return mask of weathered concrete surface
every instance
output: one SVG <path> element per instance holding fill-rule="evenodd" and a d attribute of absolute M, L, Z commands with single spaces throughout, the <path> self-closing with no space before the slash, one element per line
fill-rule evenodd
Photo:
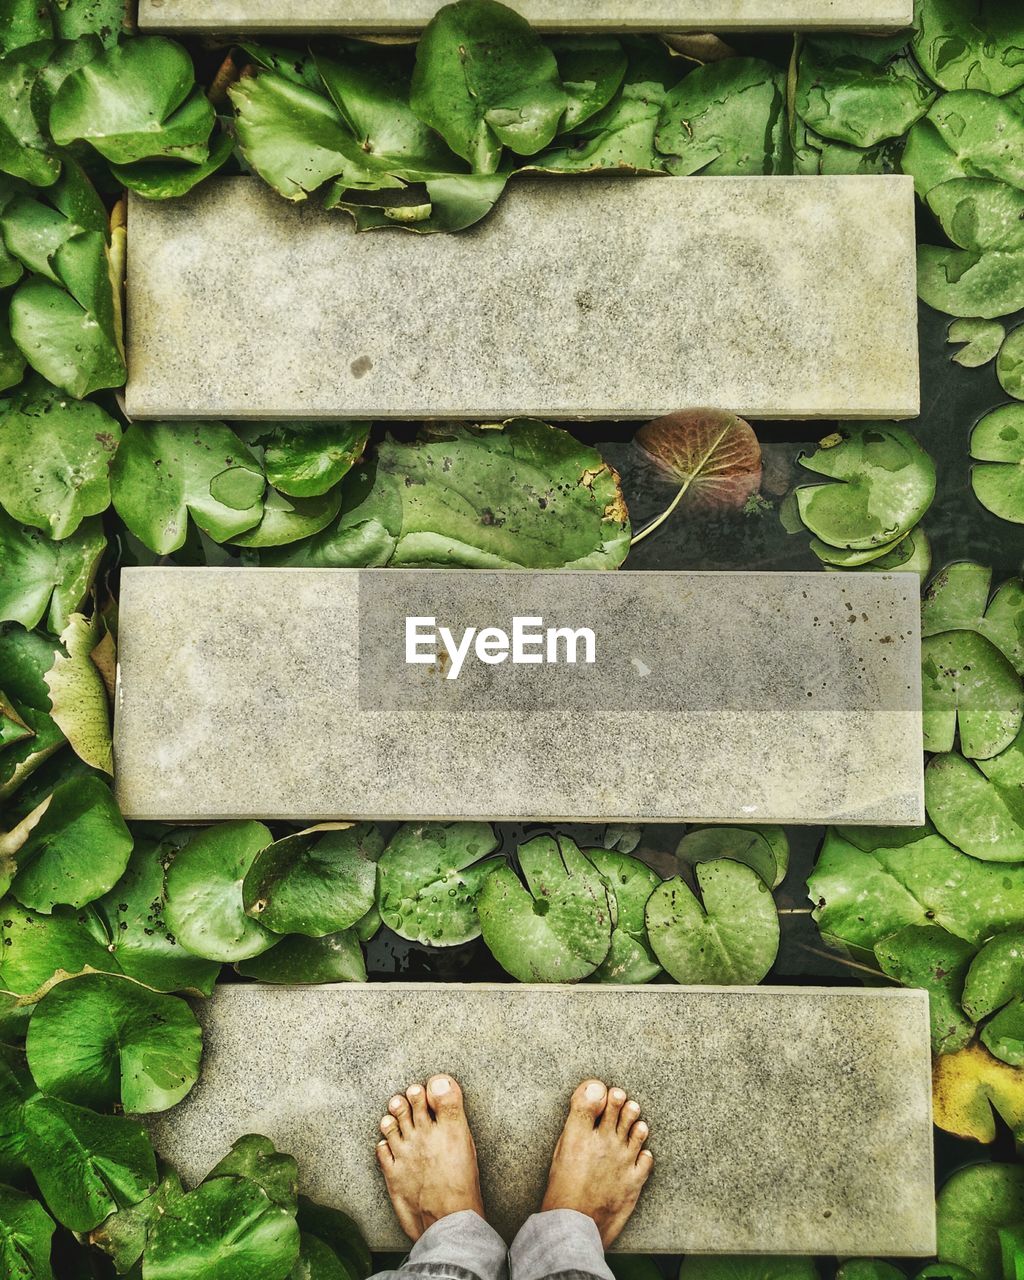
<path fill-rule="evenodd" d="M 121 582 L 115 748 L 117 799 L 128 817 L 179 820 L 264 816 L 281 818 L 524 819 L 916 824 L 923 821 L 918 578 L 914 574 L 553 572 L 549 571 L 127 568 Z M 428 665 L 406 665 L 404 628 L 408 617 L 432 617 L 459 638 L 467 626 L 512 629 L 515 616 L 543 619 L 542 627 L 591 628 L 596 660 L 522 665 L 467 659 L 457 679 L 443 653 Z"/>
<path fill-rule="evenodd" d="M 260 1132 L 297 1158 L 306 1193 L 353 1213 L 374 1249 L 405 1248 L 372 1153 L 390 1094 L 439 1070 L 453 1073 L 463 1084 L 479 1151 L 485 1200 L 494 1224 L 508 1239 L 538 1203 L 570 1090 L 589 1075 L 624 1087 L 643 1107 L 656 1160 L 652 1179 L 616 1248 L 623 1251 L 927 1256 L 935 1250 L 928 1001 L 925 991 L 793 988 L 568 987 L 387 984 L 294 988 L 224 985 L 198 1007 L 205 1043 L 202 1078 L 186 1102 L 153 1122 L 156 1144 L 187 1178 L 199 1179 L 243 1132 Z"/>
<path fill-rule="evenodd" d="M 214 178 L 178 201 L 129 200 L 127 273 L 128 411 L 133 418 L 336 418 L 497 420 L 518 416 L 587 420 L 648 419 L 688 406 L 713 405 L 753 418 L 900 418 L 919 413 L 913 182 L 908 176 L 704 178 L 613 177 L 513 181 L 490 217 L 465 233 L 419 236 L 398 229 L 356 234 L 345 214 L 286 202 L 257 178 Z"/>
<path fill-rule="evenodd" d="M 746 29 L 829 30 L 848 28 L 872 30 L 909 27 L 913 19 L 913 0 L 587 0 L 515 0 L 513 7 L 539 29 L 555 31 L 668 32 Z M 139 0 L 139 26 L 145 30 L 177 30 L 341 32 L 407 32 L 422 29 L 441 5 L 441 0 L 217 0 L 212 6 L 208 0 Z"/>

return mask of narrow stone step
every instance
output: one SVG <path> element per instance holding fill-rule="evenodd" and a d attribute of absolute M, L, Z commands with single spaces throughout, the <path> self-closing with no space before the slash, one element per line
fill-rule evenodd
<path fill-rule="evenodd" d="M 668 32 L 776 29 L 831 30 L 847 28 L 874 30 L 907 28 L 913 23 L 913 0 L 592 0 L 584 6 L 577 0 L 516 0 L 513 7 L 541 31 Z M 139 0 L 139 27 L 144 30 L 184 30 L 310 32 L 413 32 L 423 28 L 441 5 L 442 0 L 313 0 L 219 0 L 212 6 L 205 0 Z"/>
<path fill-rule="evenodd" d="M 508 1240 L 538 1204 L 570 1091 L 589 1075 L 623 1087 L 640 1103 L 651 1126 L 655 1171 L 616 1249 L 625 1252 L 694 1252 L 922 1256 L 935 1252 L 928 1001 L 925 991 L 798 988 L 566 987 L 383 983 L 312 987 L 222 986 L 196 1009 L 204 1027 L 203 1075 L 188 1100 L 153 1123 L 155 1142 L 187 1179 L 199 1179 L 244 1132 L 260 1132 L 297 1158 L 304 1192 L 354 1215 L 375 1250 L 407 1248 L 389 1207 L 374 1156 L 377 1126 L 392 1093 L 441 1070 L 454 1074 L 463 1084 L 480 1157 L 485 1201 L 493 1224 Z"/>
<path fill-rule="evenodd" d="M 919 413 L 913 182 L 908 176 L 701 178 L 616 177 L 513 181 L 489 218 L 465 233 L 418 236 L 401 229 L 356 234 L 345 214 L 287 202 L 256 178 L 213 179 L 179 201 L 130 200 L 128 227 L 128 415 L 137 418 L 335 418 L 499 420 L 516 416 L 579 420 L 648 419 L 685 407 L 715 406 L 753 418 L 899 418 Z"/>
<path fill-rule="evenodd" d="M 115 786 L 121 809 L 132 819 L 186 820 L 258 816 L 282 818 L 525 819 L 917 824 L 923 822 L 918 579 L 914 574 L 541 572 L 166 567 L 125 569 L 121 580 Z M 514 661 L 516 617 L 540 640 L 519 645 L 525 662 Z M 470 628 L 497 628 L 508 637 L 503 661 L 501 634 L 465 637 Z M 551 629 L 588 630 L 570 642 Z"/>

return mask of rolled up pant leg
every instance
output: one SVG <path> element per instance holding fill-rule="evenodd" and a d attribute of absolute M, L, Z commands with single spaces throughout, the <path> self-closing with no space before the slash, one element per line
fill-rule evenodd
<path fill-rule="evenodd" d="M 506 1245 L 494 1229 L 472 1210 L 465 1210 L 442 1218 L 427 1229 L 414 1245 L 407 1258 L 397 1270 L 378 1273 L 369 1280 L 410 1280 L 416 1276 L 439 1280 L 508 1280 L 508 1257 Z"/>
<path fill-rule="evenodd" d="M 509 1252 L 510 1280 L 615 1280 L 606 1262 L 598 1228 L 591 1218 L 574 1210 L 558 1209 L 535 1214 L 528 1218 L 513 1242 Z"/>

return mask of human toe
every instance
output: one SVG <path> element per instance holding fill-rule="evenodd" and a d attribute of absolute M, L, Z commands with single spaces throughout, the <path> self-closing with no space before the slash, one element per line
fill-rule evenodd
<path fill-rule="evenodd" d="M 427 1099 L 431 1109 L 439 1121 L 457 1118 L 463 1116 L 463 1096 L 460 1086 L 450 1075 L 438 1074 L 428 1080 L 426 1088 Z"/>

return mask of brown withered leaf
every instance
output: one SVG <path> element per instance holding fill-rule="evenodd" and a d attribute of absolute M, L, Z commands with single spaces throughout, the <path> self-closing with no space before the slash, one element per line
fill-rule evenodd
<path fill-rule="evenodd" d="M 651 421 L 640 428 L 635 437 L 636 443 L 662 470 L 681 485 L 683 499 L 691 509 L 718 509 L 741 508 L 760 487 L 762 475 L 761 446 L 748 422 L 727 411 L 707 408 L 679 411 Z"/>

